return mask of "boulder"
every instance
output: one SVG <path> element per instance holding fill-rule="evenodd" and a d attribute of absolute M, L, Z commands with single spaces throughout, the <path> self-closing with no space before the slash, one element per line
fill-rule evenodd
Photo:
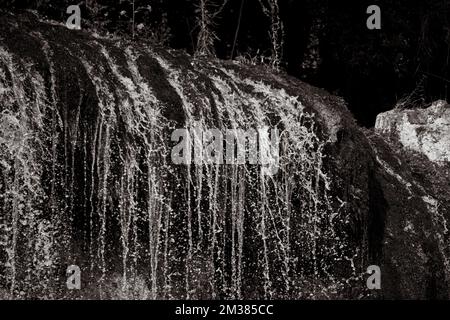
<path fill-rule="evenodd" d="M 445 101 L 440 100 L 435 102 L 429 107 L 425 109 L 395 109 L 378 115 L 375 127 L 376 132 L 391 139 L 397 140 L 406 148 L 424 154 L 432 161 L 437 163 L 442 162 L 450 162 L 450 105 Z"/>

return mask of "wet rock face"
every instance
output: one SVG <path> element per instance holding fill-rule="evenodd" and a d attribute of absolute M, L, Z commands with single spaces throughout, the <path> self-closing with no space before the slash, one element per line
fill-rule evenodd
<path fill-rule="evenodd" d="M 450 105 L 444 101 L 437 101 L 426 109 L 402 110 L 395 109 L 378 115 L 375 127 L 376 132 L 388 136 L 392 139 L 396 139 L 406 148 L 425 154 L 431 161 L 438 162 L 450 162 Z"/>
<path fill-rule="evenodd" d="M 380 183 L 386 205 L 385 234 L 384 240 L 385 270 L 392 274 L 399 273 L 398 279 L 393 278 L 388 280 L 390 288 L 388 296 L 395 298 L 405 298 L 425 299 L 431 294 L 437 298 L 448 299 L 450 295 L 449 285 L 450 281 L 450 234 L 449 229 L 450 211 L 450 107 L 445 101 L 437 101 L 426 109 L 403 110 L 395 109 L 378 115 L 374 132 L 369 136 L 379 167 L 377 179 Z M 418 286 L 425 290 L 417 290 Z"/>
<path fill-rule="evenodd" d="M 35 16 L 0 15 L 0 229 L 0 295 L 22 298 L 142 298 L 146 299 L 197 298 L 301 299 L 306 298 L 448 298 L 450 276 L 448 223 L 450 203 L 448 180 L 433 177 L 433 162 L 404 155 L 378 135 L 360 131 L 341 99 L 294 79 L 272 71 L 229 62 L 197 60 L 183 53 L 154 47 L 146 43 L 128 43 L 93 37 L 86 33 L 39 21 Z M 178 165 L 171 160 L 171 150 L 178 142 L 171 139 L 175 128 L 195 128 L 205 132 L 211 129 L 257 129 L 263 127 L 280 129 L 279 168 L 273 176 L 262 174 L 261 166 L 247 163 L 238 165 L 198 163 Z M 379 265 L 382 272 L 381 291 L 367 291 L 365 273 L 369 265 Z M 65 272 L 68 265 L 78 265 L 82 273 L 82 290 L 67 290 Z"/>
<path fill-rule="evenodd" d="M 387 299 L 427 299 L 431 297 L 442 299 L 448 299 L 450 295 L 449 285 L 450 275 L 450 235 L 448 227 L 450 219 L 450 190 L 449 186 L 450 172 L 449 167 L 429 161 L 424 154 L 407 152 L 400 144 L 385 140 L 383 136 L 372 133 L 368 137 L 376 156 L 377 166 L 374 179 L 379 186 L 376 204 L 378 215 L 382 214 L 383 228 L 381 265 L 385 275 L 383 294 Z"/>

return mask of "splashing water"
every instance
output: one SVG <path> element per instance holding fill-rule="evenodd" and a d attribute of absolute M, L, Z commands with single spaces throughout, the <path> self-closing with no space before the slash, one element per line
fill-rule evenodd
<path fill-rule="evenodd" d="M 240 76 L 233 67 L 211 62 L 192 61 L 180 54 L 116 44 L 101 39 L 61 44 L 52 40 L 56 36 L 51 29 L 27 36 L 37 45 L 35 56 L 18 55 L 12 43 L 0 46 L 0 182 L 2 214 L 0 218 L 0 283 L 13 297 L 75 297 L 166 299 L 177 298 L 296 298 L 335 297 L 341 294 L 357 276 L 347 238 L 342 230 L 348 219 L 341 203 L 331 194 L 332 177 L 327 173 L 325 150 L 328 142 L 311 112 L 297 98 L 267 83 Z M 176 165 L 171 162 L 171 133 L 177 128 L 192 128 L 195 124 L 201 132 L 215 127 L 223 132 L 230 129 L 278 128 L 280 133 L 279 171 L 274 176 L 261 174 L 261 166 L 248 164 L 198 164 Z M 84 278 L 81 293 L 68 292 L 65 287 L 65 267 L 79 264 Z"/>

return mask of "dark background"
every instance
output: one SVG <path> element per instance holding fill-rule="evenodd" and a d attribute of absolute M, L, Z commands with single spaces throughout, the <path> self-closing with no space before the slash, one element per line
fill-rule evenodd
<path fill-rule="evenodd" d="M 406 107 L 424 107 L 435 99 L 448 99 L 450 78 L 449 69 L 450 41 L 450 0 L 378 0 L 367 1 L 333 0 L 279 0 L 280 16 L 284 26 L 283 53 L 280 67 L 292 75 L 312 84 L 326 89 L 345 98 L 351 110 L 360 124 L 367 127 L 373 126 L 377 114 L 392 108 L 400 102 Z M 249 61 L 261 61 L 263 57 L 271 57 L 271 48 L 269 34 L 270 21 L 263 13 L 258 0 L 230 0 L 214 21 L 214 30 L 217 37 L 214 43 L 215 54 L 222 59 L 245 59 Z M 198 7 L 199 0 L 135 0 L 134 4 L 135 16 L 135 37 L 132 41 L 149 40 L 192 53 L 196 51 L 197 23 L 199 14 Z M 133 1 L 117 0 L 63 1 L 23 1 L 7 0 L 1 2 L 1 8 L 9 11 L 34 10 L 44 17 L 64 23 L 67 18 L 66 9 L 68 5 L 79 4 L 82 12 L 82 28 L 128 38 L 132 37 L 132 15 Z M 366 9 L 371 3 L 381 7 L 382 30 L 368 30 L 366 26 Z M 234 53 L 231 58 L 233 45 L 239 20 L 240 24 Z M 210 5 L 219 4 L 222 0 L 210 0 Z"/>

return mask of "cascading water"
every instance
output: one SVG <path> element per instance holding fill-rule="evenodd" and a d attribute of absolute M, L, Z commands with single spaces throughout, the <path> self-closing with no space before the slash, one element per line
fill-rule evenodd
<path fill-rule="evenodd" d="M 267 83 L 240 76 L 232 64 L 190 60 L 182 53 L 171 53 L 144 45 L 134 46 L 76 35 L 69 41 L 57 41 L 66 31 L 59 27 L 48 26 L 27 35 L 17 35 L 3 25 L 10 38 L 0 44 L 0 208 L 0 286 L 10 297 L 74 297 L 171 299 L 176 298 L 294 298 L 339 297 L 362 274 L 356 258 L 361 259 L 361 253 L 350 246 L 344 230 L 349 222 L 344 203 L 331 192 L 332 178 L 327 170 L 325 149 L 329 141 L 316 121 L 316 115 L 302 104 L 299 99 Z M 265 175 L 258 164 L 194 163 L 175 165 L 171 159 L 173 130 L 184 128 L 201 133 L 217 127 L 222 133 L 229 129 L 256 130 L 265 127 L 280 131 L 279 168 L 275 175 Z M 65 286 L 65 271 L 68 265 L 78 265 L 82 273 L 82 290 L 69 292 Z M 22 40 L 34 45 L 33 52 L 20 52 Z"/>

